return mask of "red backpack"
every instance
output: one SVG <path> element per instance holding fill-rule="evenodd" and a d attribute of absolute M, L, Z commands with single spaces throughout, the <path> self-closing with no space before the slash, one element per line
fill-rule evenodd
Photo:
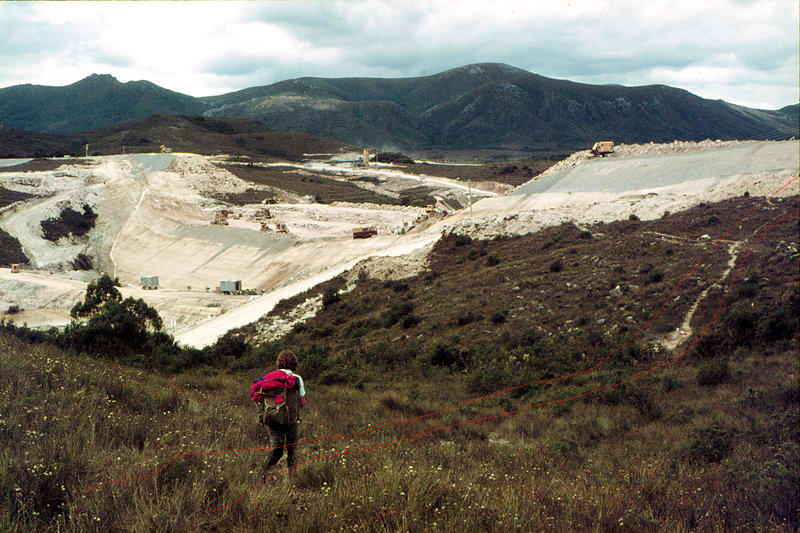
<path fill-rule="evenodd" d="M 275 423 L 287 425 L 296 422 L 299 418 L 299 390 L 297 386 L 297 377 L 282 370 L 275 370 L 258 379 L 251 387 L 251 396 L 253 401 L 259 403 L 259 420 L 261 424 Z"/>

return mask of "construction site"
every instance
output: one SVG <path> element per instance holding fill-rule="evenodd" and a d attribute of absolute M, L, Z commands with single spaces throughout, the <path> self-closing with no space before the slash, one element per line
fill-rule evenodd
<path fill-rule="evenodd" d="M 158 310 L 168 332 L 185 345 L 201 347 L 211 344 L 225 332 L 257 320 L 281 301 L 369 260 L 376 275 L 398 279 L 412 275 L 425 266 L 425 251 L 444 234 L 455 233 L 482 238 L 526 234 L 566 222 L 578 225 L 635 218 L 649 220 L 708 202 L 744 195 L 767 195 L 798 175 L 798 142 L 709 141 L 653 145 L 599 145 L 571 156 L 516 189 L 499 182 L 473 182 L 406 171 L 403 165 L 370 162 L 369 153 L 315 155 L 304 162 L 249 163 L 300 180 L 328 179 L 395 200 L 405 191 L 423 186 L 435 203 L 416 205 L 338 201 L 319 203 L 314 197 L 246 181 L 231 172 L 240 166 L 224 157 L 176 153 L 163 146 L 162 153 L 108 156 L 66 161 L 52 170 L 34 171 L 14 170 L 27 160 L 3 160 L 0 187 L 28 196 L 0 209 L 0 228 L 18 241 L 30 263 L 0 269 L 0 312 L 16 311 L 3 317 L 38 328 L 68 324 L 70 308 L 82 297 L 87 284 L 103 272 L 120 280 L 122 295 L 142 298 Z M 84 235 L 71 234 L 53 241 L 43 237 L 42 221 L 59 217 L 67 209 L 86 209 L 97 216 L 93 227 Z M 223 197 L 257 190 L 264 198 L 258 203 L 229 203 Z M 92 269 L 74 270 L 78 256 L 90 258 Z M 779 191 L 780 196 L 798 195 L 798 183 Z"/>

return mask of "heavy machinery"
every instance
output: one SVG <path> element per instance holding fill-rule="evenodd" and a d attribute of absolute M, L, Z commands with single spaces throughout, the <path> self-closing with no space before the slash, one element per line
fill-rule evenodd
<path fill-rule="evenodd" d="M 374 235 L 377 235 L 377 231 L 376 227 L 369 227 L 353 228 L 352 233 L 354 239 L 365 238 L 369 238 Z"/>
<path fill-rule="evenodd" d="M 604 157 L 607 155 L 614 153 L 614 143 L 611 141 L 601 141 L 595 143 L 590 151 L 592 156 L 599 156 Z"/>
<path fill-rule="evenodd" d="M 226 226 L 230 224 L 227 219 L 229 212 L 226 210 L 222 210 L 215 212 L 215 217 L 213 222 L 212 220 L 212 225 L 222 225 Z"/>

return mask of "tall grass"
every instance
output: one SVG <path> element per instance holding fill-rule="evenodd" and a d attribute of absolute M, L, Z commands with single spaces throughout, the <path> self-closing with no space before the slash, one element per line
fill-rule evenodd
<path fill-rule="evenodd" d="M 363 436 L 315 441 L 300 446 L 298 467 L 254 489 L 247 497 L 217 512 L 208 511 L 230 504 L 260 482 L 267 451 L 205 454 L 268 446 L 247 394 L 250 374 L 197 372 L 168 376 L 29 345 L 8 336 L 0 340 L 0 387 L 6 400 L 0 409 L 0 512 L 4 531 L 172 530 L 283 531 L 353 530 L 398 531 L 610 530 L 614 531 L 757 530 L 795 531 L 797 527 L 797 359 L 791 350 L 765 358 L 755 352 L 731 361 L 731 380 L 718 386 L 699 386 L 694 365 L 679 365 L 645 382 L 662 414 L 654 418 L 641 410 L 641 394 L 627 389 L 612 401 L 599 396 L 534 409 L 507 417 L 462 425 L 382 448 L 353 453 L 357 450 L 390 444 L 431 429 L 508 411 L 497 398 L 481 400 L 412 422 L 395 423 Z M 421 383 L 411 373 L 380 376 L 361 386 L 307 384 L 309 401 L 302 424 L 303 439 L 361 432 L 392 420 L 405 420 L 448 407 L 470 395 L 464 376 L 436 369 Z M 581 384 L 555 384 L 546 394 L 563 398 L 597 383 L 589 379 Z M 507 399 L 515 409 L 530 404 L 531 397 Z M 100 483 L 144 476 L 164 466 L 156 475 L 106 484 L 85 492 Z"/>

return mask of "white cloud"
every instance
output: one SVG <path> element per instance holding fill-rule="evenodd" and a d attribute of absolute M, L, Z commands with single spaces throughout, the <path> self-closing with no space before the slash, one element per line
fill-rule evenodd
<path fill-rule="evenodd" d="M 367 76 L 396 77 L 429 74 L 474 62 L 503 62 L 547 76 L 586 82 L 637 85 L 657 83 L 676 85 L 708 98 L 721 98 L 745 105 L 779 107 L 798 100 L 798 3 L 793 0 L 650 0 L 578 0 L 566 1 L 512 0 L 489 2 L 474 0 L 370 0 L 331 2 L 64 2 L 26 3 L 0 2 L 0 87 L 21 83 L 67 84 L 94 72 L 113 74 L 121 80 L 146 79 L 170 89 L 195 95 L 215 94 L 300 76 Z"/>

